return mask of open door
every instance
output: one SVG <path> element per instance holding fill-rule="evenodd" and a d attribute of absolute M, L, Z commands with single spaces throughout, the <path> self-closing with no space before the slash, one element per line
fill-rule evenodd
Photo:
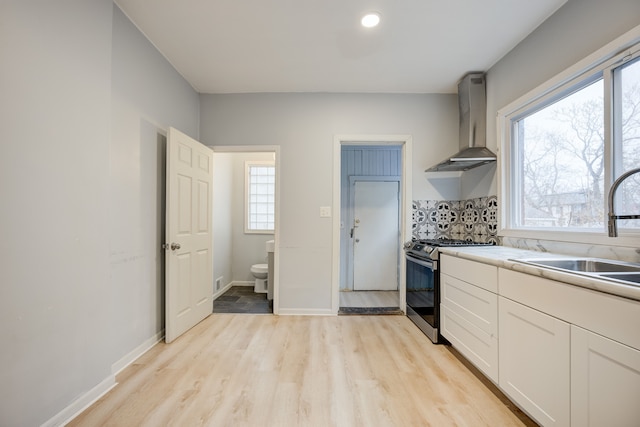
<path fill-rule="evenodd" d="M 212 214 L 213 150 L 175 129 L 170 127 L 167 143 L 166 245 L 165 334 L 165 340 L 168 344 L 212 313 L 213 262 L 212 247 Z"/>

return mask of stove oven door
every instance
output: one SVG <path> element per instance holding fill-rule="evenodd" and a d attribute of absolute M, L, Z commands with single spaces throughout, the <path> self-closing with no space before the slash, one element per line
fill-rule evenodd
<path fill-rule="evenodd" d="M 407 252 L 406 257 L 406 291 L 407 315 L 434 343 L 438 343 L 439 313 L 439 302 L 440 298 L 438 274 L 437 269 L 437 261 L 420 259 L 413 256 Z"/>

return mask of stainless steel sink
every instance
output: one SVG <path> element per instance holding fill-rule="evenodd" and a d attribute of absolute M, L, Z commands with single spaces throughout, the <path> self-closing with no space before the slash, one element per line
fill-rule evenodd
<path fill-rule="evenodd" d="M 640 272 L 640 265 L 629 263 L 605 260 L 597 259 L 519 259 L 518 261 L 539 266 L 565 270 L 573 272 L 595 273 L 608 272 Z"/>
<path fill-rule="evenodd" d="M 510 259 L 514 261 L 554 270 L 578 274 L 606 280 L 610 280 L 636 286 L 640 286 L 640 264 L 635 263 L 594 258 L 548 258 L 544 259 L 540 258 L 529 258 L 525 259 Z"/>
<path fill-rule="evenodd" d="M 633 283 L 639 285 L 640 285 L 640 273 L 618 273 L 620 274 L 612 273 L 603 273 L 599 275 L 599 276 L 620 281 Z"/>

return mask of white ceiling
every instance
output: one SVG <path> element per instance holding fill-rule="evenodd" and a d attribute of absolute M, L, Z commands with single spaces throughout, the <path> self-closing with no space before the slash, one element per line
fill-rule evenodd
<path fill-rule="evenodd" d="M 199 93 L 292 92 L 455 93 L 457 81 L 468 71 L 486 71 L 567 1 L 565 0 L 249 0 L 116 0 L 117 4 L 170 62 Z M 382 17 L 381 25 L 373 29 L 364 29 L 359 23 L 361 16 L 367 11 L 378 11 Z"/>

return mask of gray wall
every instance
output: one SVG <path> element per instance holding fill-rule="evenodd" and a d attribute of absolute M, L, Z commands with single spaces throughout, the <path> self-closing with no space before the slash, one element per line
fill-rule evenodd
<path fill-rule="evenodd" d="M 0 120 L 4 135 L 0 160 L 1 227 L 0 310 L 0 426 L 30 426 L 43 424 L 113 374 L 112 367 L 134 349 L 155 336 L 163 329 L 161 263 L 160 254 L 163 178 L 162 154 L 165 130 L 170 123 L 197 138 L 199 111 L 198 96 L 108 0 L 52 2 L 45 0 L 15 0 L 0 3 L 0 53 L 3 65 L 0 70 Z"/>
<path fill-rule="evenodd" d="M 487 146 L 494 151 L 497 146 L 496 116 L 498 110 L 568 68 L 634 27 L 640 24 L 640 0 L 570 0 L 531 34 L 493 66 L 487 73 Z M 462 193 L 465 196 L 472 193 L 477 185 L 477 176 L 470 174 L 463 176 Z M 495 173 L 489 190 L 490 194 L 496 194 Z"/>
<path fill-rule="evenodd" d="M 281 147 L 280 168 L 280 240 L 278 244 L 280 260 L 280 309 L 324 312 L 331 309 L 332 231 L 332 219 L 319 217 L 319 207 L 332 205 L 334 135 L 339 134 L 409 134 L 413 136 L 413 198 L 439 198 L 442 193 L 425 178 L 422 171 L 455 150 L 457 146 L 457 99 L 455 95 L 298 94 L 239 94 L 235 95 L 201 95 L 201 141 L 208 145 L 272 145 Z M 333 215 L 339 214 L 339 207 L 333 207 Z"/>
<path fill-rule="evenodd" d="M 109 289 L 114 317 L 110 321 L 117 349 L 116 356 L 121 356 L 164 329 L 164 252 L 161 248 L 164 238 L 166 136 L 168 128 L 172 126 L 197 139 L 199 128 L 199 96 L 115 5 L 113 21 L 111 100 L 111 120 L 109 216 Z"/>

